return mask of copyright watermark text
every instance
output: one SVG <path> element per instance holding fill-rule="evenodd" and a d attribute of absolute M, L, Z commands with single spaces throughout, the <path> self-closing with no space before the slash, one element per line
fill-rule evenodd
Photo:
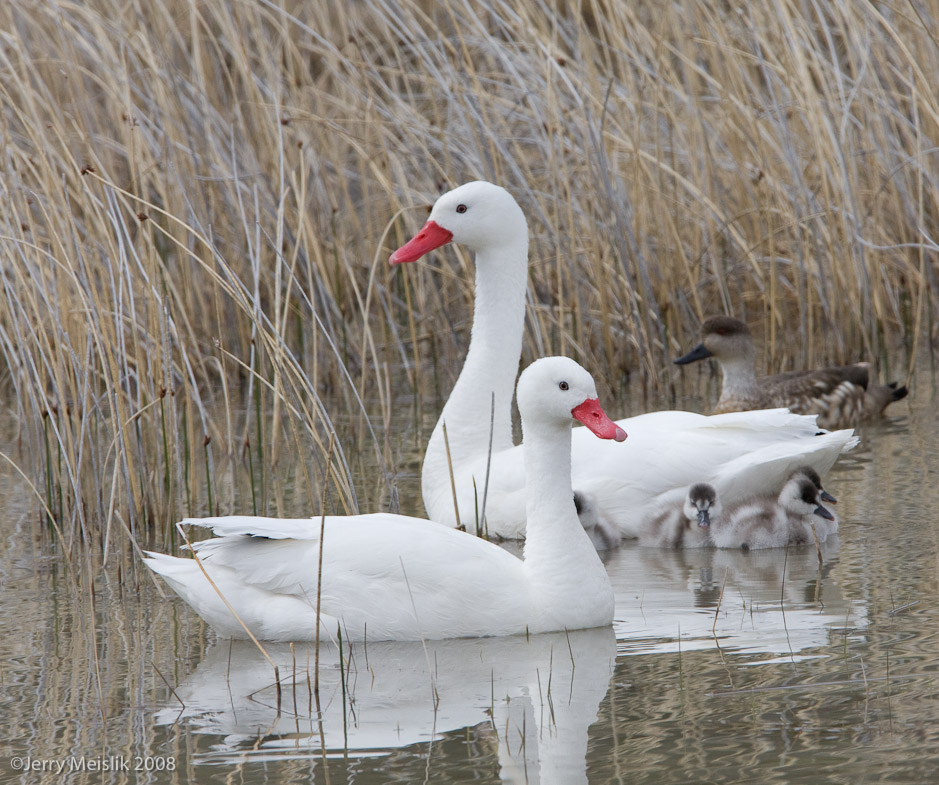
<path fill-rule="evenodd" d="M 112 755 L 108 756 L 66 756 L 58 758 L 43 758 L 28 756 L 12 757 L 9 762 L 10 768 L 15 771 L 32 772 L 48 772 L 59 774 L 75 772 L 172 771 L 176 770 L 176 760 L 174 756 L 139 756 Z"/>

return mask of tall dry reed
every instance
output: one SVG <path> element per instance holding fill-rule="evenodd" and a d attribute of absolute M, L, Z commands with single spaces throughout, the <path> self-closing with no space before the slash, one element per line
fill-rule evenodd
<path fill-rule="evenodd" d="M 509 187 L 527 212 L 533 237 L 525 355 L 573 353 L 618 390 L 629 376 L 655 391 L 674 378 L 668 361 L 695 340 L 701 317 L 721 310 L 748 319 L 762 335 L 767 363 L 780 368 L 817 361 L 888 360 L 888 348 L 932 339 L 939 284 L 936 279 L 939 112 L 938 4 L 794 1 L 766 4 L 570 2 L 486 0 L 480 2 L 245 0 L 201 4 L 174 0 L 8 0 L 0 6 L 0 386 L 19 425 L 3 452 L 31 481 L 38 505 L 66 553 L 129 551 L 133 543 L 171 537 L 170 523 L 184 513 L 234 509 L 278 515 L 314 510 L 323 482 L 334 484 L 337 510 L 355 510 L 358 455 L 377 467 L 365 496 L 394 505 L 394 461 L 387 430 L 423 427 L 425 411 L 405 400 L 435 401 L 449 389 L 465 349 L 471 302 L 471 258 L 457 248 L 406 270 L 388 270 L 385 257 L 423 221 L 423 208 L 442 190 L 469 179 L 487 178 Z M 324 446 L 339 428 L 336 452 L 327 471 Z"/>

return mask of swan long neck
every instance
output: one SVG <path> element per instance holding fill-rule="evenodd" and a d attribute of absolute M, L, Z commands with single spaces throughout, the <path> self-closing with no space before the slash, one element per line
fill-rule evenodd
<path fill-rule="evenodd" d="M 538 429 L 530 428 L 524 432 L 523 448 L 526 482 L 526 539 L 524 549 L 525 565 L 534 588 L 542 602 L 564 598 L 569 602 L 572 596 L 595 596 L 598 591 L 610 589 L 606 572 L 593 545 L 580 522 L 574 505 L 571 481 L 571 428 L 566 424 L 562 427 L 541 425 Z"/>
<path fill-rule="evenodd" d="M 425 505 L 429 494 L 449 493 L 449 473 L 441 424 L 446 423 L 450 455 L 455 471 L 461 464 L 485 457 L 489 447 L 490 425 L 494 399 L 494 419 L 492 423 L 492 447 L 494 453 L 512 447 L 511 404 L 521 354 L 525 309 L 528 241 L 527 230 L 516 242 L 478 251 L 476 259 L 476 295 L 470 344 L 463 368 L 436 425 L 425 454 L 423 473 Z M 461 517 L 471 512 L 461 510 Z"/>

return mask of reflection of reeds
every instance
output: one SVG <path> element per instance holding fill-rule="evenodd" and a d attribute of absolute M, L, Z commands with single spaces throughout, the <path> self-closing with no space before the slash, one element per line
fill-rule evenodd
<path fill-rule="evenodd" d="M 386 429 L 402 422 L 395 380 L 425 396 L 447 391 L 465 348 L 472 290 L 468 254 L 447 250 L 457 270 L 422 263 L 392 274 L 384 259 L 421 221 L 420 208 L 447 186 L 480 176 L 509 186 L 529 216 L 532 235 L 531 295 L 525 354 L 573 353 L 616 390 L 633 371 L 654 389 L 674 353 L 691 342 L 703 314 L 729 310 L 760 326 L 772 367 L 869 357 L 886 363 L 891 342 L 930 336 L 939 282 L 935 279 L 939 54 L 926 10 L 889 14 L 871 4 L 731 6 L 594 3 L 546 13 L 542 4 L 501 0 L 477 4 L 384 0 L 355 4 L 245 3 L 192 6 L 179 0 L 133 5 L 106 0 L 74 4 L 13 0 L 0 5 L 0 30 L 12 30 L 0 52 L 3 168 L 0 225 L 0 382 L 27 429 L 16 458 L 63 530 L 63 547 L 128 550 L 128 538 L 170 540 L 173 520 L 215 508 L 284 515 L 314 508 L 323 481 L 334 483 L 337 510 L 358 509 L 351 478 L 364 451 L 382 468 L 368 499 L 385 492 L 389 445 L 370 431 L 366 410 Z M 331 471 L 322 465 L 328 437 L 342 426 Z"/>

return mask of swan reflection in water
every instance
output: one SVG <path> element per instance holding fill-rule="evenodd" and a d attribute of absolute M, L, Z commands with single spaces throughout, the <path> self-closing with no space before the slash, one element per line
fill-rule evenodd
<path fill-rule="evenodd" d="M 726 652 L 760 656 L 753 663 L 821 656 L 815 650 L 828 646 L 833 631 L 867 627 L 865 602 L 844 596 L 830 573 L 837 556 L 838 538 L 834 535 L 821 545 L 824 563 L 820 570 L 813 546 L 745 553 L 716 549 L 670 550 L 627 545 L 608 554 L 606 564 L 616 595 L 615 627 L 539 635 L 404 643 L 392 642 L 343 644 L 342 666 L 335 642 L 321 647 L 320 687 L 323 745 L 312 693 L 314 650 L 310 645 L 265 644 L 280 670 L 282 692 L 279 710 L 271 665 L 251 642 L 221 640 L 212 645 L 196 670 L 176 690 L 186 708 L 171 704 L 157 714 L 159 723 L 185 722 L 193 732 L 217 736 L 211 752 L 196 755 L 195 762 L 230 763 L 281 758 L 343 754 L 352 757 L 388 754 L 401 747 L 438 740 L 447 732 L 473 728 L 497 746 L 502 782 L 585 783 L 588 733 L 607 694 L 617 655 L 666 654 L 719 647 Z"/>
<path fill-rule="evenodd" d="M 833 534 L 820 544 L 823 563 L 819 564 L 814 544 L 746 552 L 726 549 L 664 549 L 627 545 L 609 553 L 605 562 L 616 596 L 615 630 L 620 654 L 645 654 L 707 649 L 716 645 L 727 651 L 782 655 L 788 659 L 815 655 L 798 653 L 827 645 L 833 630 L 862 629 L 868 625 L 865 600 L 845 596 L 831 574 L 837 558 L 839 538 Z"/>
<path fill-rule="evenodd" d="M 587 735 L 609 687 L 617 650 L 611 627 L 560 633 L 443 641 L 343 643 L 341 660 L 336 643 L 320 645 L 319 688 L 323 742 L 312 685 L 314 677 L 314 647 L 308 644 L 264 644 L 279 669 L 281 686 L 280 708 L 272 668 L 264 656 L 251 642 L 219 640 L 211 646 L 196 670 L 174 690 L 186 707 L 168 706 L 157 714 L 158 724 L 185 722 L 192 731 L 220 737 L 212 752 L 196 757 L 200 762 L 231 763 L 272 757 L 340 753 L 352 756 L 379 755 L 410 744 L 431 742 L 445 732 L 486 724 L 497 743 L 502 782 L 586 783 Z"/>

